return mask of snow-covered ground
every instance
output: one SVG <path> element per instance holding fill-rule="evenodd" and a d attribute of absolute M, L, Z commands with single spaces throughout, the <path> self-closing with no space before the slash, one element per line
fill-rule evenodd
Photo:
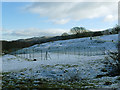
<path fill-rule="evenodd" d="M 99 38 L 99 39 L 109 41 L 115 40 L 113 41 L 118 42 L 118 34 L 113 34 L 115 35 L 108 35 L 110 36 L 106 35 L 105 35 Z"/>
<path fill-rule="evenodd" d="M 85 79 L 90 83 L 91 82 L 97 86 L 100 87 L 113 87 L 117 88 L 119 87 L 118 83 L 120 83 L 115 79 L 119 77 L 108 77 L 96 78 L 97 75 L 105 74 L 107 72 L 103 72 L 100 70 L 105 68 L 104 65 L 105 58 L 107 55 L 107 51 L 110 50 L 117 50 L 116 46 L 117 42 L 117 37 L 119 36 L 115 35 L 105 35 L 107 36 L 103 36 L 95 38 L 92 40 L 91 40 L 88 38 L 81 38 L 77 39 L 65 40 L 50 42 L 42 44 L 37 44 L 31 47 L 20 50 L 17 52 L 18 54 L 14 56 L 15 55 L 4 55 L 2 58 L 2 66 L 3 72 L 13 72 L 11 75 L 15 76 L 13 77 L 19 79 L 23 77 L 26 78 L 32 78 L 37 79 L 41 78 L 50 79 L 57 81 L 68 81 L 73 79 L 79 81 Z M 38 61 L 33 61 L 33 58 L 30 58 L 30 53 L 29 55 L 30 52 L 32 57 L 33 48 L 34 50 L 34 58 Z M 106 81 L 110 81 L 112 84 L 108 86 L 103 85 Z M 49 56 L 47 56 L 47 60 L 44 58 L 46 58 L 46 52 L 44 51 L 48 51 L 47 54 L 49 54 Z M 43 51 L 42 58 L 41 55 L 41 49 Z M 111 42 L 110 40 L 112 40 L 116 41 L 116 42 Z M 88 54 L 88 52 L 92 52 L 92 54 Z M 23 52 L 25 52 L 25 54 L 20 54 Z M 25 50 L 29 50 L 29 52 L 27 51 Z M 27 58 L 24 57 L 26 56 Z"/>
<path fill-rule="evenodd" d="M 33 48 L 38 50 L 41 49 L 39 50 L 44 49 L 51 49 L 49 50 L 54 49 L 60 48 L 61 51 L 61 48 L 74 48 L 81 47 L 79 48 L 90 47 L 105 47 L 107 50 L 112 49 L 116 49 L 115 46 L 117 46 L 113 43 L 116 42 L 117 44 L 118 38 L 118 34 L 114 34 L 116 35 L 109 35 L 99 36 L 94 39 L 93 37 L 93 40 L 90 40 L 89 37 L 87 38 L 71 39 L 69 40 L 65 40 L 61 41 L 63 40 L 59 41 L 52 42 L 41 44 L 37 44 L 29 48 L 30 49 L 31 49 Z M 113 40 L 114 40 L 114 42 L 110 42 Z"/>

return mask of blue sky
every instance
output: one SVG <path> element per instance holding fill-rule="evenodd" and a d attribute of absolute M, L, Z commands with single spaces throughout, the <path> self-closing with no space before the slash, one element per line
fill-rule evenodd
<path fill-rule="evenodd" d="M 87 29 L 95 31 L 96 30 L 101 30 L 113 27 L 117 24 L 117 3 L 47 3 L 49 2 L 45 3 L 39 2 L 41 3 L 25 2 L 6 2 L 2 3 L 2 18 L 3 32 L 2 39 L 5 40 L 10 40 L 23 39 L 38 36 L 51 36 L 60 35 L 65 32 L 69 33 L 70 29 L 77 26 L 81 27 L 81 26 L 86 28 Z M 113 6 L 114 4 L 114 8 L 112 8 Z"/>

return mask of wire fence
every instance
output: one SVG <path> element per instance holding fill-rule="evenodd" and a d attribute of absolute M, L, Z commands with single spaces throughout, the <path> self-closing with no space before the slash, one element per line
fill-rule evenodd
<path fill-rule="evenodd" d="M 106 53 L 105 54 L 106 50 L 105 47 L 72 47 L 62 48 L 56 47 L 58 48 L 50 48 L 44 49 L 46 48 L 42 49 L 30 48 L 26 48 L 12 52 L 11 54 L 21 58 L 25 58 L 23 59 L 32 61 L 41 60 L 48 60 L 53 58 L 54 56 L 54 55 L 58 57 L 59 59 L 60 55 L 70 55 L 85 56 L 90 56 L 101 55 L 105 55 Z M 52 53 L 52 58 L 51 56 Z"/>
<path fill-rule="evenodd" d="M 47 60 L 48 58 L 52 59 L 51 58 L 48 51 L 39 50 L 39 52 L 34 49 L 22 49 L 24 50 L 19 50 L 11 53 L 11 54 L 24 59 L 27 60 L 32 61 L 36 61 L 37 59 L 42 60 Z M 38 57 L 39 57 L 39 58 L 38 59 Z"/>

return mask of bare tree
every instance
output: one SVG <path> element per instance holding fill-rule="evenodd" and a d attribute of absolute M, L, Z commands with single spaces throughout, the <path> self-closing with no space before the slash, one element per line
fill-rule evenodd
<path fill-rule="evenodd" d="M 83 33 L 87 31 L 84 27 L 74 27 L 69 31 L 74 34 L 78 34 Z"/>
<path fill-rule="evenodd" d="M 113 35 L 114 34 L 118 34 L 120 29 L 120 26 L 116 24 L 116 25 L 112 30 Z"/>

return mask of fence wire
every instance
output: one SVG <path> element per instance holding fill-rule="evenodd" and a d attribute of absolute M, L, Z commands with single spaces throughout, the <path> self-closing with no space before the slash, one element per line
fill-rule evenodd
<path fill-rule="evenodd" d="M 58 57 L 61 55 L 70 55 L 85 56 L 91 56 L 100 55 L 104 55 L 106 54 L 106 50 L 105 47 L 70 47 L 64 48 L 58 47 L 56 48 L 52 48 L 42 49 L 30 48 L 26 48 L 12 52 L 11 54 L 17 56 L 21 58 L 23 58 L 27 60 L 36 60 L 34 61 L 39 60 L 48 60 L 54 58 L 54 55 Z M 52 57 L 51 55 L 52 53 Z"/>

